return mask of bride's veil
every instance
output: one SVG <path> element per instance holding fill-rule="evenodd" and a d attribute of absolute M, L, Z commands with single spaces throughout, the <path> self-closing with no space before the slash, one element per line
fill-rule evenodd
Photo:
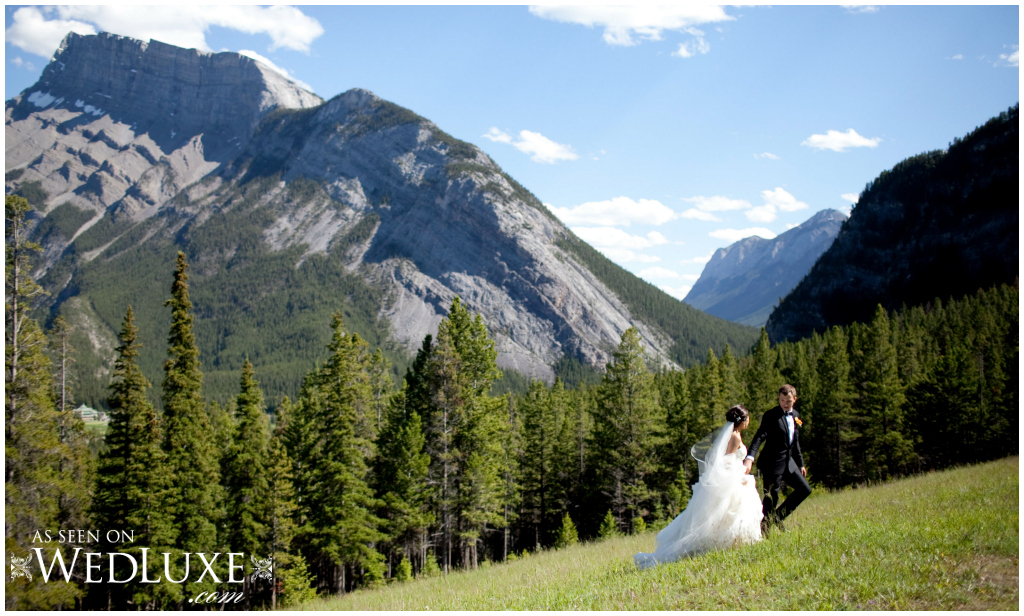
<path fill-rule="evenodd" d="M 723 463 L 725 454 L 730 437 L 734 430 L 734 422 L 726 422 L 723 426 L 707 435 L 691 448 L 691 456 L 697 461 L 700 483 L 706 486 L 715 485 L 725 479 L 725 471 Z"/>

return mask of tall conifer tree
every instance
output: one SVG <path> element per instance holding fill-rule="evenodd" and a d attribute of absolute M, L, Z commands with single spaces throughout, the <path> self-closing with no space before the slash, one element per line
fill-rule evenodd
<path fill-rule="evenodd" d="M 203 376 L 200 369 L 199 350 L 194 338 L 192 306 L 189 296 L 187 266 L 185 254 L 179 251 L 170 298 L 164 303 L 171 308 L 171 326 L 168 338 L 168 358 L 165 362 L 162 389 L 164 420 L 164 447 L 174 481 L 174 524 L 178 531 L 176 547 L 185 553 L 213 553 L 217 545 L 216 522 L 219 518 L 216 501 L 220 483 L 219 457 L 210 438 L 211 428 L 202 393 Z M 182 586 L 183 592 L 189 596 L 214 588 L 208 574 L 201 583 L 193 581 L 199 578 L 190 576 Z"/>

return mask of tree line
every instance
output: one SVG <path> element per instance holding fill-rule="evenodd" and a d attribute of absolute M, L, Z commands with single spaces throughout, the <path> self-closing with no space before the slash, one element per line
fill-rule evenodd
<path fill-rule="evenodd" d="M 308 371 L 294 400 L 284 398 L 269 416 L 254 365 L 246 361 L 239 376 L 237 397 L 227 406 L 206 402 L 184 254 L 179 253 L 167 306 L 171 314 L 158 413 L 150 397 L 150 384 L 138 368 L 138 332 L 130 305 L 125 310 L 108 399 L 111 419 L 102 449 L 91 455 L 84 426 L 70 410 L 66 327 L 44 332 L 27 314 L 40 290 L 28 275 L 34 246 L 23 237 L 27 202 L 7 197 L 6 387 L 7 443 L 6 535 L 10 551 L 27 556 L 36 529 L 83 528 L 135 530 L 135 542 L 101 546 L 70 543 L 60 547 L 150 555 L 151 578 L 160 577 L 165 563 L 151 556 L 170 551 L 169 571 L 175 580 L 184 576 L 182 553 L 238 552 L 274 560 L 273 580 L 245 581 L 245 608 L 297 605 L 320 593 L 337 593 L 523 557 L 526 553 L 664 524 L 685 507 L 698 473 L 688 448 L 723 423 L 728 406 L 742 402 L 756 421 L 773 406 L 781 383 L 796 385 L 810 481 L 824 488 L 836 488 L 1017 453 L 1018 288 L 1004 285 L 961 299 L 888 312 L 879 307 L 873 320 L 771 347 L 766 332 L 748 353 L 736 358 L 729 347 L 685 371 L 651 370 L 636 328 L 627 329 L 599 382 L 581 382 L 575 389 L 534 380 L 523 395 L 491 393 L 500 376 L 494 344 L 479 314 L 473 317 L 457 297 L 434 337 L 428 334 L 400 383 L 393 382 L 390 362 L 334 314 L 324 359 Z M 148 584 L 85 584 L 81 569 L 71 585 L 7 580 L 6 607 L 46 609 L 61 606 L 104 609 L 183 608 L 199 592 L 227 589 L 210 578 Z M 122 559 L 115 574 L 122 580 L 132 572 Z M 226 580 L 225 561 L 212 566 Z"/>

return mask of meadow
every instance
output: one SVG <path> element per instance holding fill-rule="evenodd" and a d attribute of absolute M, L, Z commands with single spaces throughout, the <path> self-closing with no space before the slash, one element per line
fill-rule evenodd
<path fill-rule="evenodd" d="M 816 491 L 787 521 L 788 533 L 775 532 L 758 544 L 706 554 L 640 572 L 632 563 L 633 553 L 654 550 L 655 530 L 531 554 L 512 562 L 486 565 L 476 570 L 390 584 L 385 588 L 357 591 L 341 597 L 321 598 L 297 608 L 316 610 L 913 610 L 1019 610 L 1019 456 L 993 462 L 901 479 L 883 484 L 832 492 Z"/>

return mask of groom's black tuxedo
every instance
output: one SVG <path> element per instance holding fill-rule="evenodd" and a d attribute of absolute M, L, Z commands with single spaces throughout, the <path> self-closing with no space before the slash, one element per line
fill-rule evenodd
<path fill-rule="evenodd" d="M 761 456 L 757 461 L 757 467 L 763 475 L 782 475 L 787 469 L 798 473 L 800 468 L 804 466 L 801 448 L 799 442 L 799 430 L 795 420 L 799 417 L 799 413 L 793 408 L 792 414 L 794 419 L 794 432 L 792 443 L 789 442 L 787 423 L 782 406 L 776 406 L 764 414 L 759 427 L 752 441 L 747 456 L 756 458 L 760 449 Z"/>
<path fill-rule="evenodd" d="M 793 439 L 789 441 L 789 431 L 785 414 L 780 405 L 765 413 L 749 448 L 748 457 L 757 457 L 757 467 L 761 472 L 765 494 L 763 505 L 764 518 L 781 520 L 788 516 L 811 492 L 810 486 L 799 470 L 804 466 L 799 440 L 799 429 L 796 420 L 799 416 L 795 409 L 792 412 L 793 420 Z M 777 510 L 778 493 L 784 483 L 795 490 Z"/>

